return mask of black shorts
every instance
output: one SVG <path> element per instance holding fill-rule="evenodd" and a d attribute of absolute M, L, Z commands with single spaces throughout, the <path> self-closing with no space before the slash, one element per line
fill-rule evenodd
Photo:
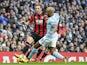
<path fill-rule="evenodd" d="M 42 37 L 34 32 L 31 32 L 31 36 L 32 36 L 35 42 L 35 43 L 41 39 Z"/>
<path fill-rule="evenodd" d="M 28 50 L 30 47 L 31 46 L 25 46 L 22 51 L 23 54 L 25 54 Z"/>

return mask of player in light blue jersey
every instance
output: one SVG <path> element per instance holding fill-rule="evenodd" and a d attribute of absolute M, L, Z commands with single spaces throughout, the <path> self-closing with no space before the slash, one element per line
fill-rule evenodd
<path fill-rule="evenodd" d="M 63 60 L 64 60 L 65 64 L 66 63 L 68 62 L 67 58 L 63 56 L 59 53 L 58 52 L 57 50 L 56 52 L 56 43 L 58 39 L 57 27 L 59 22 L 59 17 L 58 13 L 54 13 L 55 11 L 56 10 L 52 7 L 48 7 L 46 10 L 46 13 L 48 17 L 47 26 L 47 31 L 46 35 L 37 42 L 34 46 L 34 47 L 28 57 L 30 60 L 34 54 L 34 53 L 38 52 L 38 48 L 43 45 L 44 46 L 48 46 L 51 54 L 57 58 L 59 58 Z"/>

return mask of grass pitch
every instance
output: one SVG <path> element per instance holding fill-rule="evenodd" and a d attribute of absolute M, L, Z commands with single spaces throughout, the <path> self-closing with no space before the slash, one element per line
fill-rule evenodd
<path fill-rule="evenodd" d="M 35 62 L 32 62 L 28 63 L 21 63 L 23 64 L 15 63 L 0 63 L 0 65 L 87 65 L 87 62 L 71 62 L 67 64 L 60 62 L 41 62 L 39 63 Z"/>

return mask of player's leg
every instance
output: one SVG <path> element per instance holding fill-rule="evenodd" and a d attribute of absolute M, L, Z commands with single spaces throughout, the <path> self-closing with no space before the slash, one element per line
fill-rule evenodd
<path fill-rule="evenodd" d="M 43 51 L 41 52 L 43 53 L 41 57 L 40 55 L 40 63 L 44 57 L 45 58 L 48 54 L 48 46 L 46 47 L 47 46 L 42 46 Z"/>
<path fill-rule="evenodd" d="M 39 50 L 37 49 L 42 45 L 44 45 L 44 43 L 46 36 L 45 36 L 39 40 L 34 46 L 34 47 L 30 53 L 28 57 L 30 59 L 34 54 L 35 53 Z"/>
<path fill-rule="evenodd" d="M 62 59 L 60 60 L 64 60 L 65 63 L 68 63 L 68 58 L 62 55 L 57 51 L 56 50 L 55 48 L 51 47 L 50 46 L 50 50 L 51 54 L 57 58 Z"/>
<path fill-rule="evenodd" d="M 45 51 L 42 56 L 41 58 L 40 56 L 40 60 L 41 62 L 43 58 L 44 58 L 48 55 Z"/>
<path fill-rule="evenodd" d="M 38 49 L 38 52 L 36 56 L 36 61 L 38 57 L 39 57 L 43 50 L 42 49 Z"/>
<path fill-rule="evenodd" d="M 33 61 L 31 62 L 36 61 L 37 61 L 38 57 L 39 57 L 43 50 L 42 49 L 38 49 L 38 52 L 35 59 L 30 59 Z M 40 57 L 40 62 L 42 58 L 42 57 L 46 55 L 44 53 L 44 55 Z"/>
<path fill-rule="evenodd" d="M 36 32 L 31 32 L 31 36 L 33 37 L 35 43 L 34 44 L 39 41 L 42 37 L 35 33 Z M 38 58 L 38 57 L 42 51 L 43 50 L 38 49 L 38 52 L 36 58 Z"/>
<path fill-rule="evenodd" d="M 57 51 L 56 50 L 56 43 L 58 38 L 56 36 L 55 38 L 50 40 L 53 42 L 49 45 L 51 47 L 49 47 L 51 54 L 57 58 L 64 60 L 65 63 L 69 62 L 68 61 L 68 59 L 62 55 Z"/>
<path fill-rule="evenodd" d="M 37 52 L 38 52 L 38 48 L 41 46 L 38 41 L 34 46 L 34 48 L 33 48 L 28 56 L 28 59 L 31 59 L 33 55 Z"/>
<path fill-rule="evenodd" d="M 63 60 L 64 59 L 64 55 L 63 57 L 59 52 L 58 54 L 58 50 L 57 52 L 55 47 L 49 47 L 50 51 L 50 53 L 54 56 Z"/>

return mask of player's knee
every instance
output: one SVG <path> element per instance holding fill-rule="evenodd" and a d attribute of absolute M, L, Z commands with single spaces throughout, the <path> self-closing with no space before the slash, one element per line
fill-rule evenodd
<path fill-rule="evenodd" d="M 51 49 L 50 47 L 50 53 L 53 54 L 53 53 L 56 49 L 52 47 Z"/>

